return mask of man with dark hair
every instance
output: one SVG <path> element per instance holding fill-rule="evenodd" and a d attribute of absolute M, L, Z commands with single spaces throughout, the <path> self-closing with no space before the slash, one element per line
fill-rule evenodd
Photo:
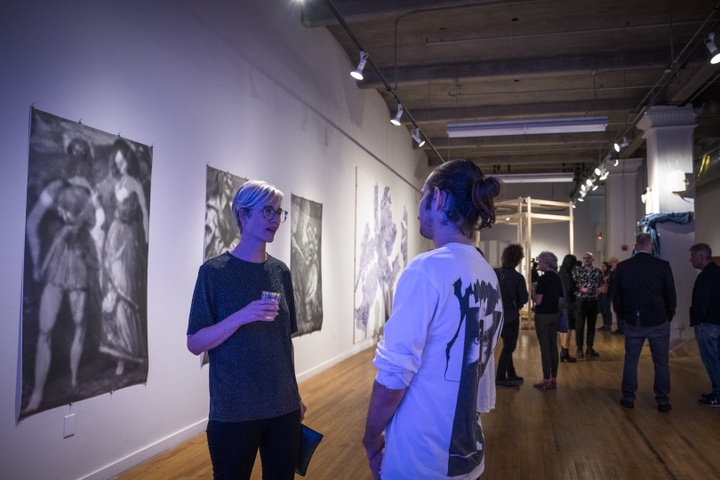
<path fill-rule="evenodd" d="M 619 403 L 626 408 L 633 408 L 636 390 L 638 386 L 637 367 L 644 340 L 648 340 L 654 365 L 654 391 L 659 411 L 664 413 L 672 410 L 669 401 L 670 386 L 669 351 L 670 323 L 676 311 L 676 295 L 672 271 L 669 263 L 653 256 L 653 244 L 651 234 L 639 233 L 636 239 L 636 254 L 631 258 L 621 262 L 617 266 L 612 292 L 613 307 L 618 318 L 624 322 L 625 344 L 625 356 L 622 381 L 622 397 Z"/>
<path fill-rule="evenodd" d="M 702 395 L 698 401 L 701 405 L 709 407 L 720 407 L 720 267 L 712 259 L 712 252 L 710 246 L 704 243 L 697 243 L 690 248 L 690 261 L 693 266 L 701 271 L 695 281 L 692 294 L 692 301 L 690 309 L 690 323 L 695 329 L 695 337 L 699 348 L 700 356 L 710 378 L 712 386 L 712 392 Z"/>
<path fill-rule="evenodd" d="M 435 249 L 419 255 L 411 261 L 399 279 L 393 303 L 393 312 L 385 327 L 385 338 L 378 343 L 374 364 L 378 369 L 371 397 L 363 442 L 374 477 L 383 479 L 420 478 L 476 480 L 484 470 L 484 436 L 477 411 L 487 411 L 494 406 L 493 352 L 502 328 L 502 302 L 497 278 L 492 268 L 472 244 L 477 230 L 490 226 L 495 219 L 494 198 L 499 194 L 500 184 L 495 178 L 487 178 L 472 161 L 456 160 L 441 165 L 431 173 L 424 185 L 419 207 L 420 234 L 433 241 Z"/>
<path fill-rule="evenodd" d="M 519 336 L 520 310 L 529 298 L 524 277 L 516 269 L 520 262 L 524 257 L 523 247 L 518 244 L 511 244 L 503 250 L 501 257 L 502 267 L 495 269 L 498 279 L 502 295 L 504 319 L 501 336 L 503 340 L 503 347 L 499 357 L 496 376 L 496 385 L 505 388 L 518 388 L 524 379 L 517 375 L 512 356 L 516 348 L 517 342 Z"/>

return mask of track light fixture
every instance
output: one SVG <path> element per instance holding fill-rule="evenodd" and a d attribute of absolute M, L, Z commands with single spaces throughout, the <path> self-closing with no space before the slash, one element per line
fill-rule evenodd
<path fill-rule="evenodd" d="M 628 146 L 629 144 L 626 137 L 623 137 L 621 144 L 616 142 L 614 145 L 614 150 L 619 153 L 622 149 Z"/>
<path fill-rule="evenodd" d="M 703 41 L 710 52 L 711 56 L 710 64 L 716 64 L 720 63 L 720 52 L 715 44 L 714 39 L 714 32 L 710 32 Z"/>
<path fill-rule="evenodd" d="M 425 141 L 422 137 L 419 128 L 417 128 L 412 131 L 411 135 L 413 139 L 414 139 L 418 146 L 418 147 L 422 147 L 425 143 Z"/>
<path fill-rule="evenodd" d="M 400 120 L 403 115 L 403 107 L 401 103 L 398 103 L 398 108 L 395 117 L 390 120 L 391 123 L 396 126 L 400 126 L 401 124 Z"/>
<path fill-rule="evenodd" d="M 356 69 L 349 74 L 356 80 L 363 80 L 364 77 L 362 73 L 367 61 L 368 55 L 365 51 L 360 51 L 360 60 L 358 65 Z"/>

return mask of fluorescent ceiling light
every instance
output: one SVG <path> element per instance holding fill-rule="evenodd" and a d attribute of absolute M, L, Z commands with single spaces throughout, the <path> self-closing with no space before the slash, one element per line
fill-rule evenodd
<path fill-rule="evenodd" d="M 565 182 L 572 182 L 574 178 L 573 173 L 529 173 L 527 174 L 518 174 L 496 175 L 491 175 L 495 178 L 505 183 L 542 183 Z"/>
<path fill-rule="evenodd" d="M 450 138 L 496 136 L 569 133 L 594 132 L 605 131 L 608 121 L 608 116 L 588 117 L 566 118 L 531 120 L 449 124 L 447 126 L 447 133 Z"/>

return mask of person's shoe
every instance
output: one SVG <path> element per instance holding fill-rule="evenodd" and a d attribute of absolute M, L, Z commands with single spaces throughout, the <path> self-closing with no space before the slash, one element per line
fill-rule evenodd
<path fill-rule="evenodd" d="M 611 333 L 613 334 L 620 335 L 624 334 L 623 330 L 621 329 L 616 329 L 616 330 Z"/>
<path fill-rule="evenodd" d="M 598 357 L 600 356 L 598 352 L 591 348 L 589 348 L 586 353 L 587 353 L 588 356 L 594 357 Z"/>
<path fill-rule="evenodd" d="M 563 362 L 575 363 L 577 361 L 576 358 L 570 356 L 569 353 L 568 349 L 562 349 L 560 357 L 560 361 Z"/>
<path fill-rule="evenodd" d="M 514 383 L 521 384 L 524 382 L 524 378 L 520 376 L 514 375 L 512 376 L 508 376 L 507 380 Z"/>
<path fill-rule="evenodd" d="M 533 387 L 545 390 L 548 386 L 549 385 L 551 380 L 549 379 L 543 379 L 542 381 L 533 385 Z"/>
<path fill-rule="evenodd" d="M 611 331 L 611 327 L 607 326 L 602 326 L 598 328 L 598 331 Z"/>
<path fill-rule="evenodd" d="M 507 379 L 505 380 L 496 380 L 495 385 L 502 388 L 517 389 L 520 387 L 519 383 L 513 382 Z"/>
<path fill-rule="evenodd" d="M 546 390 L 552 389 L 556 389 L 557 387 L 557 383 L 556 378 L 551 378 L 547 383 L 545 387 L 543 388 Z"/>
<path fill-rule="evenodd" d="M 712 394 L 709 395 L 711 396 L 704 397 L 698 400 L 698 403 L 703 406 L 709 407 L 718 408 L 720 407 L 720 400 L 716 395 Z"/>
<path fill-rule="evenodd" d="M 579 348 L 576 352 L 576 357 L 579 358 L 583 358 L 584 356 L 583 352 L 581 348 Z"/>
<path fill-rule="evenodd" d="M 712 392 L 705 394 L 701 394 L 701 398 L 709 398 L 715 396 L 714 392 Z"/>
<path fill-rule="evenodd" d="M 625 408 L 631 409 L 634 408 L 634 402 L 631 400 L 627 400 L 623 398 L 621 398 L 620 401 L 620 405 Z"/>
<path fill-rule="evenodd" d="M 671 404 L 667 403 L 668 404 L 659 404 L 658 407 L 658 411 L 662 413 L 666 413 L 670 411 L 672 408 Z"/>

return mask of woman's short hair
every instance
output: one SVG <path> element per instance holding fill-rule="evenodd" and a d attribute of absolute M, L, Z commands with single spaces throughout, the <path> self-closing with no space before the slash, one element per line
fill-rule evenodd
<path fill-rule="evenodd" d="M 242 233 L 242 225 L 240 221 L 240 212 L 243 210 L 249 210 L 256 207 L 268 205 L 278 200 L 282 202 L 284 195 L 279 189 L 274 186 L 263 181 L 255 180 L 250 180 L 242 185 L 237 191 L 233 200 L 232 209 L 235 220 L 241 233 Z"/>
<path fill-rule="evenodd" d="M 503 251 L 501 257 L 501 261 L 502 267 L 515 269 L 524 257 L 524 251 L 522 247 L 518 244 L 509 244 Z"/>
<path fill-rule="evenodd" d="M 544 251 L 539 254 L 537 258 L 538 262 L 543 262 L 547 264 L 552 270 L 557 270 L 557 259 L 556 255 L 548 251 Z"/>
<path fill-rule="evenodd" d="M 495 215 L 494 198 L 500 194 L 501 185 L 500 181 L 493 177 L 486 177 L 480 168 L 471 160 L 459 159 L 444 163 L 436 168 L 431 174 L 427 181 L 427 187 L 431 190 L 436 187 L 448 194 L 448 202 L 444 211 L 448 223 L 456 224 L 464 235 L 469 238 L 473 238 L 475 231 L 491 226 L 495 221 Z M 425 206 L 429 208 L 429 203 Z"/>

